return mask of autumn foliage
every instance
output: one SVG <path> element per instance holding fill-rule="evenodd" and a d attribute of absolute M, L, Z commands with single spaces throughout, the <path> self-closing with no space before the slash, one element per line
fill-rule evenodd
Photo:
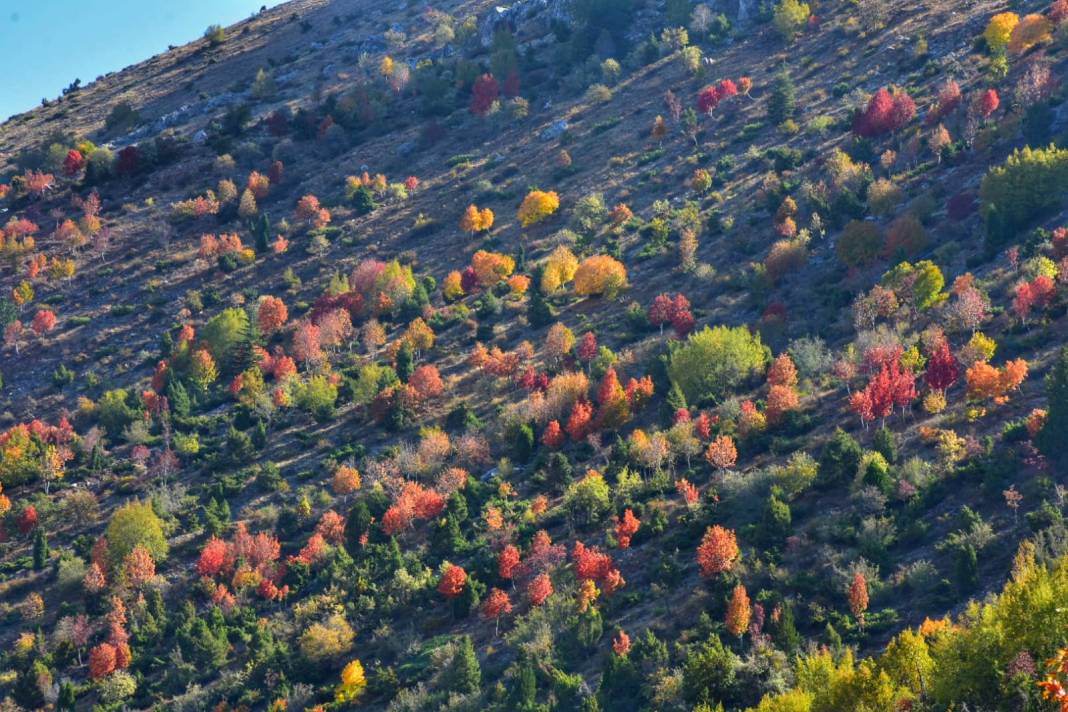
<path fill-rule="evenodd" d="M 697 550 L 697 560 L 701 575 L 708 578 L 731 570 L 738 558 L 740 553 L 734 531 L 722 527 L 718 525 L 713 525 L 707 529 Z"/>

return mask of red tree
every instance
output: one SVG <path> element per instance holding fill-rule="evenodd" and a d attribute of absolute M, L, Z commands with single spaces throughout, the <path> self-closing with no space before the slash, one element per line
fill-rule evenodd
<path fill-rule="evenodd" d="M 537 606 L 541 605 L 555 592 L 550 578 L 548 574 L 542 573 L 534 578 L 527 587 L 527 594 L 532 605 Z"/>
<path fill-rule="evenodd" d="M 900 90 L 892 94 L 884 87 L 878 90 L 871 98 L 865 111 L 858 114 L 854 121 L 854 132 L 861 136 L 872 137 L 895 131 L 905 126 L 915 115 L 916 110 L 915 103 L 908 94 Z"/>
<path fill-rule="evenodd" d="M 959 364 L 950 349 L 948 342 L 943 337 L 934 348 L 928 359 L 925 375 L 925 381 L 930 389 L 938 391 L 944 391 L 952 386 L 959 379 Z"/>
<path fill-rule="evenodd" d="M 444 391 L 444 385 L 437 367 L 429 364 L 425 364 L 418 367 L 414 370 L 409 378 L 409 384 L 420 398 L 425 399 L 435 398 L 441 395 Z"/>
<path fill-rule="evenodd" d="M 564 441 L 564 434 L 561 429 L 559 421 L 553 420 L 548 423 L 542 437 L 542 443 L 551 449 L 557 449 L 563 445 Z"/>
<path fill-rule="evenodd" d="M 493 588 L 482 606 L 481 613 L 485 619 L 495 619 L 495 635 L 496 635 L 500 617 L 511 613 L 512 609 L 511 601 L 507 593 L 497 588 Z"/>
<path fill-rule="evenodd" d="M 587 331 L 579 342 L 575 350 L 576 356 L 582 361 L 588 363 L 592 361 L 597 356 L 598 350 L 598 345 L 596 337 L 592 332 Z"/>
<path fill-rule="evenodd" d="M 43 309 L 38 311 L 35 315 L 31 325 L 34 332 L 39 336 L 55 328 L 57 321 L 57 317 L 53 311 L 47 309 Z"/>
<path fill-rule="evenodd" d="M 566 426 L 566 430 L 569 436 L 576 441 L 582 441 L 590 431 L 593 411 L 592 405 L 587 402 L 579 401 L 574 404 Z"/>
<path fill-rule="evenodd" d="M 499 84 L 492 74 L 487 73 L 480 76 L 474 83 L 472 90 L 472 97 L 470 107 L 471 112 L 479 116 L 485 116 L 490 110 L 494 102 L 498 99 L 500 92 Z"/>
<path fill-rule="evenodd" d="M 91 679 L 98 680 L 104 678 L 117 669 L 117 652 L 115 646 L 108 643 L 101 643 L 90 650 L 88 666 Z"/>
<path fill-rule="evenodd" d="M 977 101 L 976 108 L 977 112 L 981 118 L 988 118 L 996 111 L 1000 104 L 1000 98 L 996 89 L 991 88 L 982 93 Z"/>
<path fill-rule="evenodd" d="M 623 517 L 615 519 L 615 534 L 620 547 L 624 549 L 629 548 L 632 539 L 634 535 L 640 528 L 641 522 L 634 514 L 631 508 L 627 508 L 624 513 Z"/>
<path fill-rule="evenodd" d="M 510 580 L 515 576 L 517 568 L 521 562 L 520 551 L 513 545 L 509 544 L 503 548 L 498 558 L 498 572 L 501 578 Z"/>
<path fill-rule="evenodd" d="M 265 296 L 260 299 L 257 317 L 260 330 L 266 335 L 271 334 L 285 324 L 288 318 L 288 311 L 286 305 L 281 299 L 271 296 Z"/>
<path fill-rule="evenodd" d="M 731 570 L 739 555 L 739 549 L 734 531 L 726 529 L 717 525 L 708 528 L 697 550 L 697 559 L 701 575 L 707 578 Z"/>
<path fill-rule="evenodd" d="M 85 166 L 85 158 L 82 153 L 75 149 L 70 149 L 64 161 L 63 168 L 65 176 L 72 177 L 78 175 Z"/>
<path fill-rule="evenodd" d="M 437 589 L 445 597 L 450 599 L 458 597 L 463 591 L 466 585 L 467 579 L 467 574 L 463 568 L 454 564 L 450 564 L 442 576 Z"/>

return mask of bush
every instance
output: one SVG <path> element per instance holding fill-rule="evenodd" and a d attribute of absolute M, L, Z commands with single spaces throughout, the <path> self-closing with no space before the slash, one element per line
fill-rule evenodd
<path fill-rule="evenodd" d="M 745 327 L 719 326 L 712 328 L 706 326 L 702 331 L 691 334 L 684 343 L 673 346 L 668 368 L 670 380 L 681 389 L 689 403 L 696 404 L 705 401 L 719 401 L 728 395 L 737 387 L 763 372 L 770 359 L 770 351 L 761 341 L 759 334 L 753 334 Z"/>

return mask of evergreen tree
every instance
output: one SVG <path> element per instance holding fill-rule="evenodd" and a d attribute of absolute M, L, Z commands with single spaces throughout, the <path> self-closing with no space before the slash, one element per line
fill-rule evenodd
<path fill-rule="evenodd" d="M 1057 471 L 1063 474 L 1068 466 L 1068 347 L 1063 347 L 1060 352 L 1050 372 L 1046 378 L 1046 388 L 1048 404 L 1048 411 L 1044 425 L 1037 435 L 1035 441 L 1038 448 L 1054 465 Z"/>
<path fill-rule="evenodd" d="M 541 283 L 543 268 L 539 266 L 532 276 L 532 283 L 533 287 L 530 291 L 530 297 L 527 309 L 527 315 L 528 321 L 533 328 L 541 328 L 553 323 L 554 313 L 552 308 L 538 287 Z"/>
<path fill-rule="evenodd" d="M 42 570 L 46 564 L 49 557 L 49 547 L 47 537 L 42 526 L 38 526 L 35 532 L 32 553 L 34 570 Z"/>
<path fill-rule="evenodd" d="M 829 443 L 824 448 L 820 458 L 817 481 L 824 487 L 851 480 L 857 473 L 862 455 L 862 450 L 857 441 L 844 431 L 838 427 Z"/>
<path fill-rule="evenodd" d="M 777 125 L 794 115 L 796 110 L 796 90 L 792 79 L 787 69 L 783 67 L 776 79 L 773 89 L 768 102 L 768 116 L 770 121 Z"/>
<path fill-rule="evenodd" d="M 883 426 L 873 434 L 873 449 L 877 452 L 881 454 L 888 463 L 892 464 L 897 461 L 897 443 L 895 434 L 888 427 Z"/>
<path fill-rule="evenodd" d="M 271 222 L 266 212 L 262 212 L 259 216 L 250 226 L 250 230 L 254 233 L 255 239 L 255 249 L 258 254 L 266 254 L 269 250 L 271 227 Z"/>
<path fill-rule="evenodd" d="M 406 340 L 402 345 L 397 354 L 395 372 L 401 381 L 407 383 L 408 380 L 415 368 L 415 364 L 414 351 L 409 343 Z"/>
<path fill-rule="evenodd" d="M 59 710 L 74 710 L 76 705 L 76 689 L 73 683 L 69 681 L 65 681 L 60 685 L 59 695 L 56 703 Z"/>
<path fill-rule="evenodd" d="M 470 635 L 463 635 L 460 640 L 456 653 L 453 657 L 445 674 L 445 684 L 449 690 L 464 694 L 477 692 L 480 688 L 481 678 L 481 668 Z"/>

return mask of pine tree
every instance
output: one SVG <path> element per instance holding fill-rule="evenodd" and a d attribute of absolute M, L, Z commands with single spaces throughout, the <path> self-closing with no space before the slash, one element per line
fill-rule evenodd
<path fill-rule="evenodd" d="M 1046 380 L 1046 388 L 1048 403 L 1048 412 L 1044 425 L 1035 438 L 1036 447 L 1055 464 L 1058 470 L 1063 471 L 1068 462 L 1068 347 L 1064 347 L 1061 351 Z"/>
<path fill-rule="evenodd" d="M 445 674 L 445 684 L 449 690 L 463 694 L 474 693 L 480 689 L 481 677 L 481 668 L 470 635 L 463 635 L 460 640 L 456 653 L 453 657 Z"/>
<path fill-rule="evenodd" d="M 34 570 L 42 570 L 46 564 L 49 557 L 49 547 L 47 537 L 42 526 L 38 526 L 35 531 L 33 546 L 33 566 Z"/>
<path fill-rule="evenodd" d="M 778 124 L 793 116 L 796 110 L 796 90 L 792 78 L 784 66 L 777 77 L 768 102 L 768 117 L 774 124 Z"/>

